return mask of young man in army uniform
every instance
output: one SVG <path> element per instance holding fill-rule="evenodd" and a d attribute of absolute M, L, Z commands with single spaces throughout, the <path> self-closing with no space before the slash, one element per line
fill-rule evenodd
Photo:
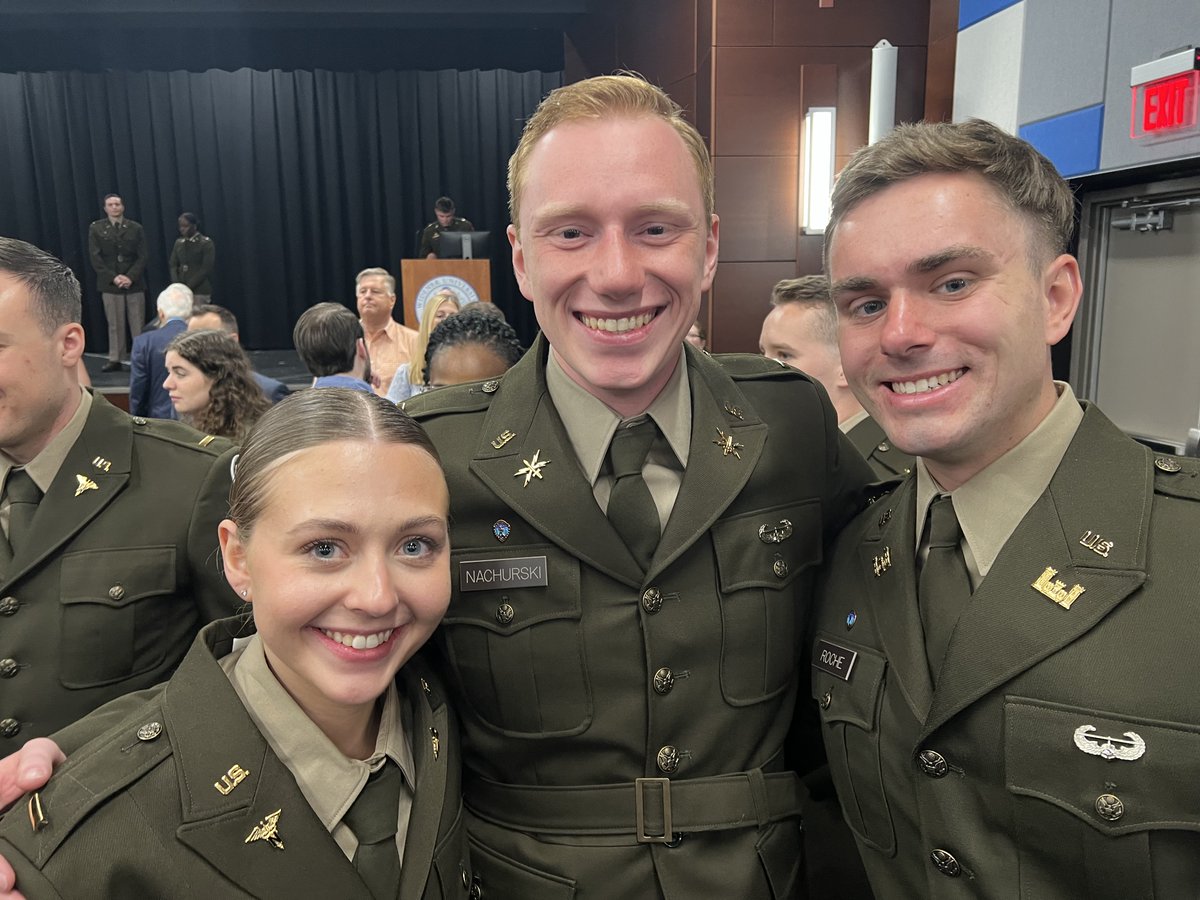
<path fill-rule="evenodd" d="M 450 197 L 442 196 L 435 201 L 434 208 L 436 219 L 425 227 L 420 234 L 417 258 L 437 259 L 437 245 L 441 234 L 446 231 L 461 232 L 475 231 L 474 225 L 468 220 L 455 214 L 455 203 Z"/>
<path fill-rule="evenodd" d="M 179 236 L 174 243 L 169 261 L 169 266 L 172 282 L 186 284 L 193 292 L 196 305 L 211 303 L 212 289 L 211 277 L 215 264 L 215 246 L 212 239 L 198 231 L 198 217 L 192 212 L 183 212 L 178 219 Z"/>
<path fill-rule="evenodd" d="M 529 122 L 509 169 L 514 270 L 523 293 L 533 303 L 543 336 L 504 377 L 480 385 L 443 388 L 406 402 L 440 449 L 450 484 L 455 594 L 440 633 L 464 727 L 464 795 L 471 814 L 472 856 L 484 896 L 609 898 L 793 897 L 800 884 L 800 788 L 781 757 L 801 674 L 796 661 L 822 546 L 850 516 L 870 472 L 840 434 L 824 393 L 803 374 L 757 356 L 711 357 L 683 344 L 717 264 L 719 221 L 712 211 L 712 168 L 703 140 L 664 93 L 635 77 L 600 77 L 555 90 Z"/>
<path fill-rule="evenodd" d="M 1200 517 L 1200 464 L 1156 454 L 1122 434 L 1095 406 L 1077 401 L 1069 385 L 1052 380 L 1050 348 L 1068 333 L 1082 292 L 1078 263 L 1066 250 L 1075 220 L 1071 190 L 1032 146 L 987 123 L 906 125 L 855 155 L 837 180 L 826 247 L 845 371 L 859 398 L 898 447 L 917 456 L 916 472 L 860 516 L 840 537 L 827 572 L 812 648 L 813 686 L 838 795 L 878 898 L 1193 898 L 1200 883 L 1200 700 L 1200 618 L 1196 614 L 1195 546 Z"/>
<path fill-rule="evenodd" d="M 227 442 L 197 433 L 181 423 L 133 418 L 78 385 L 77 364 L 84 345 L 79 284 L 68 267 L 34 246 L 0 237 L 0 330 L 5 336 L 0 362 L 0 526 L 0 616 L 0 753 L 14 750 L 33 737 L 50 734 L 117 696 L 155 684 L 172 674 L 202 623 L 234 612 L 237 600 L 215 566 L 216 528 L 226 510 L 232 452 Z"/>
<path fill-rule="evenodd" d="M 102 367 L 105 372 L 119 371 L 123 361 L 128 359 L 128 346 L 125 341 L 127 324 L 131 341 L 140 334 L 145 317 L 145 290 L 144 271 L 149 257 L 143 228 L 138 222 L 125 218 L 123 200 L 118 194 L 109 194 L 104 199 L 105 217 L 90 224 L 88 232 L 89 259 L 97 275 L 98 289 L 101 293 L 108 331 L 108 362 Z"/>
<path fill-rule="evenodd" d="M 772 309 L 765 318 L 760 335 L 760 351 L 768 358 L 777 360 L 805 372 L 819 381 L 827 391 L 838 418 L 839 427 L 870 465 L 879 479 L 889 479 L 910 473 L 913 459 L 893 446 L 877 423 L 868 415 L 850 389 L 843 370 L 838 347 L 836 311 L 829 295 L 829 280 L 821 274 L 781 280 L 773 287 L 771 299 Z"/>

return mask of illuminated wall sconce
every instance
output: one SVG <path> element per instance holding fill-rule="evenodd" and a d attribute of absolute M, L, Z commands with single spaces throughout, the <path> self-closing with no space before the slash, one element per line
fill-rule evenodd
<path fill-rule="evenodd" d="M 805 233 L 824 233 L 830 217 L 831 209 L 830 200 L 834 182 L 835 164 L 836 112 L 835 107 L 812 107 L 805 113 L 802 148 L 803 181 L 802 188 L 802 228 Z"/>

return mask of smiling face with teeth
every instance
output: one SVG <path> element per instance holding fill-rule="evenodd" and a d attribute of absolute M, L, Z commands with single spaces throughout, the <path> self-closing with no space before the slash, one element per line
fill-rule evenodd
<path fill-rule="evenodd" d="M 1068 332 L 1082 291 L 1076 259 L 1065 254 L 1049 260 L 1036 244 L 1039 232 L 1011 208 L 982 176 L 974 173 L 930 173 L 906 179 L 868 196 L 844 214 L 827 252 L 838 317 L 842 367 L 856 395 L 898 448 L 921 457 L 944 489 L 952 490 L 1015 446 L 1041 422 L 1056 401 L 1048 349 Z"/>
<path fill-rule="evenodd" d="M 520 197 L 520 230 L 509 226 L 515 273 L 523 294 L 534 303 L 537 319 L 557 358 L 571 378 L 624 417 L 643 413 L 669 380 L 679 360 L 682 339 L 697 317 L 701 293 L 711 286 L 717 259 L 718 217 L 707 218 L 696 165 L 677 132 L 663 120 L 649 116 L 573 120 L 554 127 L 538 141 L 527 160 L 528 173 Z"/>
<path fill-rule="evenodd" d="M 349 746 L 374 746 L 371 725 L 376 702 L 400 668 L 432 634 L 449 604 L 448 493 L 440 467 L 430 454 L 416 445 L 350 439 L 321 444 L 284 456 L 269 474 L 262 511 L 245 541 L 232 520 L 223 521 L 219 534 L 227 577 L 236 590 L 246 590 L 271 671 L 306 713 L 346 753 Z"/>

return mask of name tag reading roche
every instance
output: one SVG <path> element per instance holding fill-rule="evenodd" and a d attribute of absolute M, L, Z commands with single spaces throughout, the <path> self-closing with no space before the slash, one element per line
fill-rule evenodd
<path fill-rule="evenodd" d="M 464 592 L 508 588 L 548 586 L 547 558 L 543 556 L 527 557 L 460 561 L 460 590 Z"/>
<path fill-rule="evenodd" d="M 819 640 L 814 649 L 813 667 L 846 681 L 849 680 L 858 653 L 824 640 Z"/>

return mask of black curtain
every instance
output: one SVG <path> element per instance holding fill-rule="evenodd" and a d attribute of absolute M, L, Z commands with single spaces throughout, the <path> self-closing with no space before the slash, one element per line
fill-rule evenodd
<path fill-rule="evenodd" d="M 167 262 L 180 211 L 194 211 L 218 249 L 213 301 L 231 308 L 240 319 L 243 344 L 254 349 L 290 348 L 293 322 L 307 306 L 326 299 L 353 305 L 353 275 L 364 267 L 381 265 L 398 276 L 400 259 L 414 254 L 414 233 L 432 217 L 433 200 L 445 193 L 455 198 L 460 213 L 494 234 L 492 295 L 527 343 L 536 329 L 531 308 L 516 290 L 503 233 L 508 221 L 505 167 L 525 120 L 546 92 L 562 83 L 562 72 L 462 71 L 412 72 L 240 71 L 0 73 L 0 233 L 29 241 L 64 259 L 79 274 L 85 290 L 84 324 L 93 352 L 105 347 L 104 320 L 86 246 L 86 225 L 102 216 L 101 197 L 112 191 L 124 197 L 127 216 L 144 224 L 149 248 L 147 316 L 153 313 L 153 299 L 169 280 Z"/>

